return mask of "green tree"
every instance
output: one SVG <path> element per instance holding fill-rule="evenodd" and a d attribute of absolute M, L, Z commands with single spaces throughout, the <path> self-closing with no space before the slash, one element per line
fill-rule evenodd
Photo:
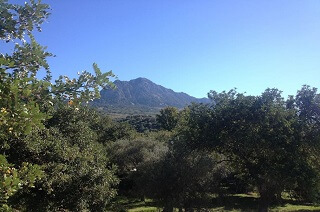
<path fill-rule="evenodd" d="M 91 114 L 92 110 L 80 107 L 78 111 L 73 108 L 66 107 L 56 111 L 46 126 L 46 129 L 36 131 L 24 138 L 13 140 L 13 149 L 8 152 L 9 158 L 17 164 L 23 160 L 27 160 L 28 162 L 41 165 L 44 172 L 44 177 L 35 184 L 35 188 L 20 191 L 11 201 L 18 207 L 30 211 L 38 210 L 43 211 L 72 210 L 85 211 L 104 211 L 107 205 L 110 201 L 117 193 L 115 188 L 118 183 L 118 178 L 115 176 L 116 170 L 108 158 L 106 148 L 103 144 L 98 141 L 98 134 L 92 127 L 97 117 Z M 61 118 L 62 114 L 66 118 Z M 19 153 L 18 157 L 15 153 Z"/>
<path fill-rule="evenodd" d="M 279 201 L 284 190 L 303 200 L 314 201 L 319 198 L 319 158 L 317 153 L 319 149 L 319 96 L 316 89 L 305 85 L 297 94 L 296 98 L 290 97 L 286 102 L 281 96 L 281 92 L 276 89 L 268 89 L 259 96 L 246 96 L 233 90 L 226 92 L 219 93 L 212 91 L 208 96 L 213 100 L 211 105 L 194 104 L 183 110 L 176 130 L 178 138 L 184 141 L 190 150 L 202 150 L 211 149 L 225 156 L 226 161 L 229 161 L 233 168 L 235 177 L 258 189 L 261 199 L 261 207 L 264 208 L 271 204 Z"/>
<path fill-rule="evenodd" d="M 176 141 L 164 157 L 162 157 L 151 166 L 146 168 L 145 171 L 147 174 L 144 181 L 146 196 L 150 197 L 159 201 L 164 207 L 164 211 L 172 212 L 174 208 L 179 208 L 179 210 L 185 209 L 185 211 L 193 211 L 194 208 L 202 208 L 210 203 L 211 199 L 208 197 L 213 194 L 219 194 L 222 180 L 229 174 L 227 163 L 224 161 L 223 156 L 212 151 L 198 150 L 193 150 L 186 146 L 184 141 Z"/>
<path fill-rule="evenodd" d="M 287 101 L 288 107 L 295 108 L 298 118 L 298 122 L 295 127 L 296 129 L 296 137 L 302 145 L 300 147 L 301 153 L 299 154 L 303 155 L 303 166 L 301 166 L 301 173 L 298 177 L 297 182 L 297 186 L 293 189 L 295 190 L 294 195 L 298 198 L 304 200 L 316 202 L 320 201 L 320 159 L 319 155 L 320 145 L 320 95 L 316 90 L 318 89 L 305 85 L 297 92 L 295 98 L 292 97 Z"/>
<path fill-rule="evenodd" d="M 107 115 L 97 111 L 93 108 L 85 106 L 75 108 L 62 106 L 56 110 L 53 117 L 48 120 L 46 126 L 57 126 L 67 134 L 68 132 L 68 125 L 73 122 L 76 123 L 85 121 L 88 125 L 92 131 L 96 133 L 98 143 L 107 144 L 110 142 L 113 142 L 119 139 L 131 139 L 136 137 L 136 131 L 129 124 L 125 123 L 119 123 L 113 120 Z"/>
<path fill-rule="evenodd" d="M 287 104 L 281 96 L 281 92 L 276 89 L 268 89 L 259 96 L 246 96 L 233 90 L 227 93 L 226 92 L 220 93 L 211 92 L 210 96 L 213 100 L 215 104 L 212 116 L 215 120 L 211 128 L 216 131 L 216 139 L 215 143 L 222 148 L 224 154 L 234 161 L 236 166 L 239 167 L 246 176 L 246 180 L 258 189 L 260 195 L 262 208 L 266 207 L 270 204 L 281 200 L 281 191 L 294 189 L 299 176 L 306 174 L 311 170 L 306 161 L 306 155 L 301 151 L 302 143 L 296 136 L 296 126 L 298 122 L 296 109 L 286 107 Z"/>
<path fill-rule="evenodd" d="M 5 188 L 2 192 L 17 190 L 16 183 L 20 179 L 22 183 L 27 182 L 34 182 L 36 178 L 43 176 L 42 182 L 35 183 L 35 188 L 19 187 L 19 191 L 10 193 L 9 203 L 13 203 L 17 195 L 21 196 L 26 195 L 28 199 L 35 200 L 27 204 L 17 203 L 17 207 L 26 208 L 46 202 L 46 210 L 59 210 L 59 207 L 97 210 L 105 207 L 105 205 L 116 193 L 113 187 L 117 182 L 113 169 L 109 165 L 107 158 L 98 156 L 104 154 L 100 143 L 94 142 L 97 136 L 86 123 L 77 122 L 78 126 L 70 122 L 66 124 L 71 134 L 64 134 L 63 130 L 56 126 L 46 128 L 46 124 L 52 115 L 53 117 L 57 108 L 68 105 L 69 110 L 78 111 L 81 105 L 99 96 L 99 90 L 104 87 L 114 87 L 109 78 L 114 76 L 112 72 L 102 73 L 96 64 L 92 64 L 95 74 L 85 71 L 81 73 L 77 79 L 70 79 L 66 76 L 61 76 L 52 84 L 50 69 L 46 59 L 53 54 L 46 51 L 46 47 L 39 45 L 32 34 L 34 29 L 41 31 L 41 25 L 47 18 L 49 14 L 49 5 L 37 1 L 31 0 L 23 5 L 12 4 L 5 0 L 0 0 L 0 39 L 11 45 L 15 43 L 14 52 L 10 54 L 1 51 L 0 58 L 0 154 L 4 155 L 8 162 L 15 164 L 3 169 L 9 170 L 13 165 L 20 175 L 15 177 L 11 188 Z M 32 175 L 25 171 L 25 161 L 40 165 L 44 173 L 39 173 Z M 37 73 L 43 68 L 46 72 L 46 76 L 42 79 L 37 78 Z M 35 165 L 27 165 L 30 173 L 40 169 Z M 67 198 L 64 203 L 63 194 L 71 194 L 73 185 L 75 192 Z M 1 178 L 1 184 L 5 184 L 7 179 Z"/>
<path fill-rule="evenodd" d="M 11 211 L 12 208 L 8 205 L 8 199 L 12 196 L 17 192 L 25 187 L 33 187 L 36 180 L 43 177 L 43 173 L 38 165 L 34 165 L 26 163 L 21 164 L 23 165 L 17 169 L 7 162 L 6 158 L 2 155 L 0 155 L 0 174 L 1 178 L 0 191 L 0 211 Z"/>
<path fill-rule="evenodd" d="M 140 137 L 133 140 L 119 140 L 115 142 L 110 144 L 108 151 L 110 155 L 111 161 L 118 166 L 118 175 L 121 180 L 119 187 L 119 192 L 124 195 L 142 198 L 147 195 L 147 190 L 149 189 L 148 180 L 150 178 L 149 173 L 150 168 L 155 166 L 155 165 L 161 158 L 165 156 L 168 150 L 168 146 L 163 142 L 154 141 L 149 138 Z"/>
<path fill-rule="evenodd" d="M 126 122 L 135 128 L 137 132 L 142 133 L 146 133 L 159 130 L 160 126 L 155 117 L 148 115 L 135 115 L 131 116 L 127 116 L 126 118 L 120 120 L 120 122 Z"/>
<path fill-rule="evenodd" d="M 40 24 L 49 16 L 49 5 L 40 3 L 41 1 L 36 2 L 32 0 L 29 4 L 26 2 L 23 6 L 19 5 L 11 4 L 4 0 L 1 0 L 1 27 L 0 38 L 8 42 L 16 42 L 14 51 L 11 55 L 3 53 L 0 57 L 0 95 L 1 101 L 0 105 L 1 111 L 1 131 L 0 136 L 2 140 L 8 137 L 8 132 L 16 136 L 29 132 L 33 128 L 43 127 L 43 121 L 47 119 L 50 115 L 50 108 L 59 102 L 69 101 L 70 104 L 74 105 L 83 103 L 99 97 L 99 90 L 103 87 L 113 87 L 113 84 L 109 81 L 109 77 L 115 76 L 110 72 L 102 73 L 96 64 L 93 64 L 95 75 L 85 71 L 81 73 L 77 79 L 70 79 L 66 76 L 61 76 L 53 83 L 51 83 L 51 73 L 46 58 L 53 55 L 46 51 L 46 48 L 38 44 L 32 34 L 34 27 L 41 31 Z M 37 74 L 42 68 L 46 70 L 46 76 L 41 80 L 36 77 Z M 2 142 L 2 148 L 5 148 L 5 143 Z"/>
<path fill-rule="evenodd" d="M 38 81 L 31 85 L 31 79 L 35 74 L 35 69 L 43 67 L 46 68 L 46 62 L 43 58 L 50 55 L 37 45 L 30 33 L 34 27 L 42 23 L 48 15 L 48 6 L 44 4 L 38 4 L 33 1 L 29 4 L 22 6 L 10 4 L 5 0 L 0 0 L 0 39 L 9 42 L 18 39 L 25 41 L 25 34 L 28 34 L 31 39 L 31 44 L 24 43 L 23 46 L 16 44 L 16 50 L 12 55 L 4 54 L 0 54 L 0 130 L 1 170 L 3 173 L 0 184 L 2 185 L 1 190 L 1 208 L 9 211 L 11 206 L 7 204 L 10 197 L 27 185 L 33 186 L 36 179 L 40 178 L 44 175 L 40 170 L 39 166 L 25 163 L 15 166 L 8 164 L 4 156 L 5 152 L 10 146 L 10 139 L 28 133 L 34 127 L 41 127 L 41 122 L 48 116 L 40 112 L 39 105 L 35 105 L 35 100 L 33 95 L 37 95 L 40 87 L 47 84 L 42 81 Z"/>
<path fill-rule="evenodd" d="M 160 110 L 160 114 L 157 114 L 156 119 L 157 117 L 157 121 L 160 125 L 160 128 L 165 130 L 172 131 L 175 127 L 178 121 L 179 112 L 177 108 L 173 107 L 167 107 L 165 108 Z"/>
<path fill-rule="evenodd" d="M 181 141 L 182 140 L 189 145 L 191 149 L 202 149 L 200 148 L 205 147 L 211 146 L 209 147 L 217 148 L 218 146 L 216 142 L 216 138 L 215 129 L 211 127 L 215 119 L 212 114 L 212 109 L 210 105 L 204 104 L 197 104 L 193 103 L 183 110 L 181 112 L 179 121 L 177 125 L 177 135 Z"/>

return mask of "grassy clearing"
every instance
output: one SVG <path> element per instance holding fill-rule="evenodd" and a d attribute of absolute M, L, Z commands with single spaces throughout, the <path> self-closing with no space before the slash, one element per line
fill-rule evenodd
<path fill-rule="evenodd" d="M 229 196 L 222 198 L 213 198 L 211 205 L 202 205 L 198 207 L 198 211 L 219 212 L 225 211 L 234 212 L 250 212 L 259 211 L 259 204 L 258 195 L 254 194 L 240 194 Z M 144 202 L 136 199 L 118 198 L 113 206 L 109 211 L 120 212 L 124 211 L 133 212 L 158 212 L 162 211 L 162 207 L 153 200 L 148 199 Z M 293 200 L 285 199 L 282 205 L 272 207 L 268 210 L 271 212 L 275 212 L 282 211 L 286 212 L 297 211 L 320 211 L 320 205 L 316 205 L 306 204 L 300 203 Z"/>
<path fill-rule="evenodd" d="M 280 206 L 270 209 L 270 211 L 282 211 L 286 212 L 297 211 L 320 211 L 320 206 L 306 205 L 299 205 L 285 204 L 284 206 Z"/>
<path fill-rule="evenodd" d="M 128 212 L 156 212 L 161 211 L 161 209 L 154 207 L 137 207 L 139 208 L 129 209 L 128 208 Z"/>
<path fill-rule="evenodd" d="M 123 197 L 118 197 L 114 202 L 114 204 L 110 207 L 108 211 L 116 212 L 121 212 L 125 211 L 132 212 L 150 212 L 161 211 L 161 208 L 157 203 L 150 199 L 146 199 L 145 201 Z"/>

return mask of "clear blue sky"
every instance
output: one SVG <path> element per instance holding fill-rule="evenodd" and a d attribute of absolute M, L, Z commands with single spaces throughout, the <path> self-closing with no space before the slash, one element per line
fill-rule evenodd
<path fill-rule="evenodd" d="M 268 87 L 275 87 L 284 91 L 284 96 L 295 93 L 304 83 L 316 87 L 320 87 L 320 0 L 176 0 L 70 0 L 64 1 L 42 0 L 52 6 L 52 14 L 47 22 L 43 26 L 43 32 L 36 35 L 38 40 L 42 44 L 48 46 L 48 50 L 57 56 L 50 59 L 51 68 L 55 76 L 66 74 L 70 76 L 76 76 L 77 71 L 86 70 L 91 70 L 91 64 L 96 61 L 102 70 L 113 70 L 120 80 L 128 80 L 140 77 L 145 77 L 159 84 L 177 91 L 185 92 L 196 97 L 205 97 L 210 90 L 222 91 L 237 87 L 239 91 L 254 95 L 258 95 Z"/>

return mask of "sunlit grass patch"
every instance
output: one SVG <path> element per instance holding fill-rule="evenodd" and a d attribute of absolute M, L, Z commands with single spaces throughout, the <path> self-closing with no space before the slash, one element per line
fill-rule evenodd
<path fill-rule="evenodd" d="M 155 212 L 160 211 L 162 210 L 155 207 L 136 207 L 138 208 L 128 209 L 128 212 Z"/>
<path fill-rule="evenodd" d="M 271 209 L 270 211 L 282 211 L 286 212 L 297 211 L 320 211 L 320 206 L 310 205 L 297 205 L 287 204 L 283 206 L 279 206 Z"/>

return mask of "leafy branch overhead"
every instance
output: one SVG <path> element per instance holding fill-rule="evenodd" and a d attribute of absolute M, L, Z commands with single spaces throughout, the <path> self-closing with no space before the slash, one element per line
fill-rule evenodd
<path fill-rule="evenodd" d="M 29 188 L 34 186 L 40 178 L 49 185 L 50 177 L 47 169 L 57 170 L 60 166 L 51 161 L 50 167 L 40 159 L 47 150 L 46 148 L 51 148 L 51 152 L 56 150 L 44 145 L 43 140 L 50 144 L 48 140 L 50 136 L 34 141 L 33 139 L 27 140 L 28 136 L 34 136 L 46 132 L 48 126 L 46 125 L 59 107 L 65 107 L 73 111 L 87 102 L 99 97 L 99 93 L 102 88 L 115 88 L 110 78 L 115 76 L 111 71 L 103 73 L 96 64 L 92 64 L 94 73 L 86 71 L 79 73 L 78 78 L 70 79 L 66 76 L 60 76 L 56 81 L 52 81 L 51 71 L 47 59 L 53 55 L 44 47 L 37 43 L 36 39 L 32 34 L 34 30 L 41 32 L 41 24 L 45 22 L 50 13 L 50 6 L 34 0 L 27 1 L 23 5 L 10 3 L 6 0 L 0 0 L 0 40 L 8 45 L 15 46 L 12 53 L 0 52 L 0 171 L 0 210 L 11 211 L 7 200 L 20 192 L 27 192 Z M 104 163 L 92 165 L 94 160 L 93 155 L 101 154 L 101 160 L 106 161 L 106 157 L 98 151 L 98 144 L 91 144 L 94 136 L 87 140 L 92 146 L 81 144 L 85 150 L 80 153 L 78 145 L 72 145 L 65 141 L 65 137 L 61 138 L 63 144 L 71 151 L 78 152 L 77 157 L 89 162 L 92 167 L 104 167 L 104 171 L 95 175 L 104 182 L 96 186 L 105 188 L 101 202 L 107 201 L 117 193 L 110 186 L 117 183 L 117 178 L 114 177 L 112 169 L 108 169 Z M 40 71 L 45 71 L 45 76 L 42 80 L 38 76 Z M 70 170 L 78 170 L 76 166 L 69 165 Z M 71 163 L 76 164 L 76 159 L 71 159 Z M 49 135 L 54 134 L 55 130 L 51 130 Z M 97 149 L 96 153 L 91 152 L 93 148 Z M 42 149 L 44 151 L 35 153 L 38 149 Z M 24 155 L 28 150 L 33 153 Z M 58 145 L 55 140 L 51 145 Z M 81 124 L 74 129 L 80 129 Z M 29 156 L 38 155 L 34 158 Z M 91 175 L 92 179 L 96 176 Z"/>
<path fill-rule="evenodd" d="M 75 104 L 91 101 L 96 98 L 100 98 L 100 90 L 103 88 L 115 88 L 114 84 L 110 80 L 109 82 L 109 77 L 116 77 L 111 71 L 104 73 L 102 73 L 100 69 L 96 63 L 94 62 L 93 67 L 95 75 L 91 74 L 90 72 L 84 71 L 80 74 L 78 71 L 79 76 L 78 79 L 71 79 L 66 76 L 60 76 L 58 80 L 55 81 L 55 84 L 52 85 L 52 91 L 51 89 L 53 95 L 60 100 L 67 100 L 71 101 Z"/>
<path fill-rule="evenodd" d="M 8 42 L 17 39 L 24 41 L 26 33 L 29 36 L 35 28 L 41 33 L 41 24 L 47 19 L 50 14 L 50 8 L 48 4 L 41 3 L 41 0 L 35 1 L 36 0 L 31 0 L 23 5 L 13 4 L 8 3 L 8 0 L 0 0 L 0 14 L 1 12 L 0 21 L 0 39 Z"/>
<path fill-rule="evenodd" d="M 99 97 L 101 88 L 114 88 L 114 84 L 110 81 L 110 77 L 116 77 L 111 71 L 102 73 L 97 64 L 93 64 L 94 75 L 87 71 L 82 72 L 77 79 L 70 79 L 66 76 L 60 76 L 53 84 L 50 68 L 46 58 L 53 55 L 45 50 L 46 48 L 37 43 L 32 33 L 35 27 L 39 31 L 41 31 L 40 25 L 45 21 L 49 14 L 49 6 L 38 1 L 31 1 L 22 5 L 9 4 L 7 0 L 1 0 L 0 39 L 10 42 L 16 42 L 13 54 L 1 54 L 0 57 L 0 100 L 1 98 L 0 108 L 6 112 L 1 113 L 0 120 L 3 123 L 0 128 L 2 132 L 0 137 L 6 137 L 8 132 L 17 136 L 22 133 L 28 133 L 32 128 L 43 127 L 42 123 L 50 116 L 50 112 L 56 103 L 60 102 L 71 103 L 70 105 L 76 105 L 85 103 Z M 43 69 L 46 70 L 46 76 L 42 79 L 38 79 L 36 74 Z M 27 42 L 28 38 L 31 42 Z"/>

